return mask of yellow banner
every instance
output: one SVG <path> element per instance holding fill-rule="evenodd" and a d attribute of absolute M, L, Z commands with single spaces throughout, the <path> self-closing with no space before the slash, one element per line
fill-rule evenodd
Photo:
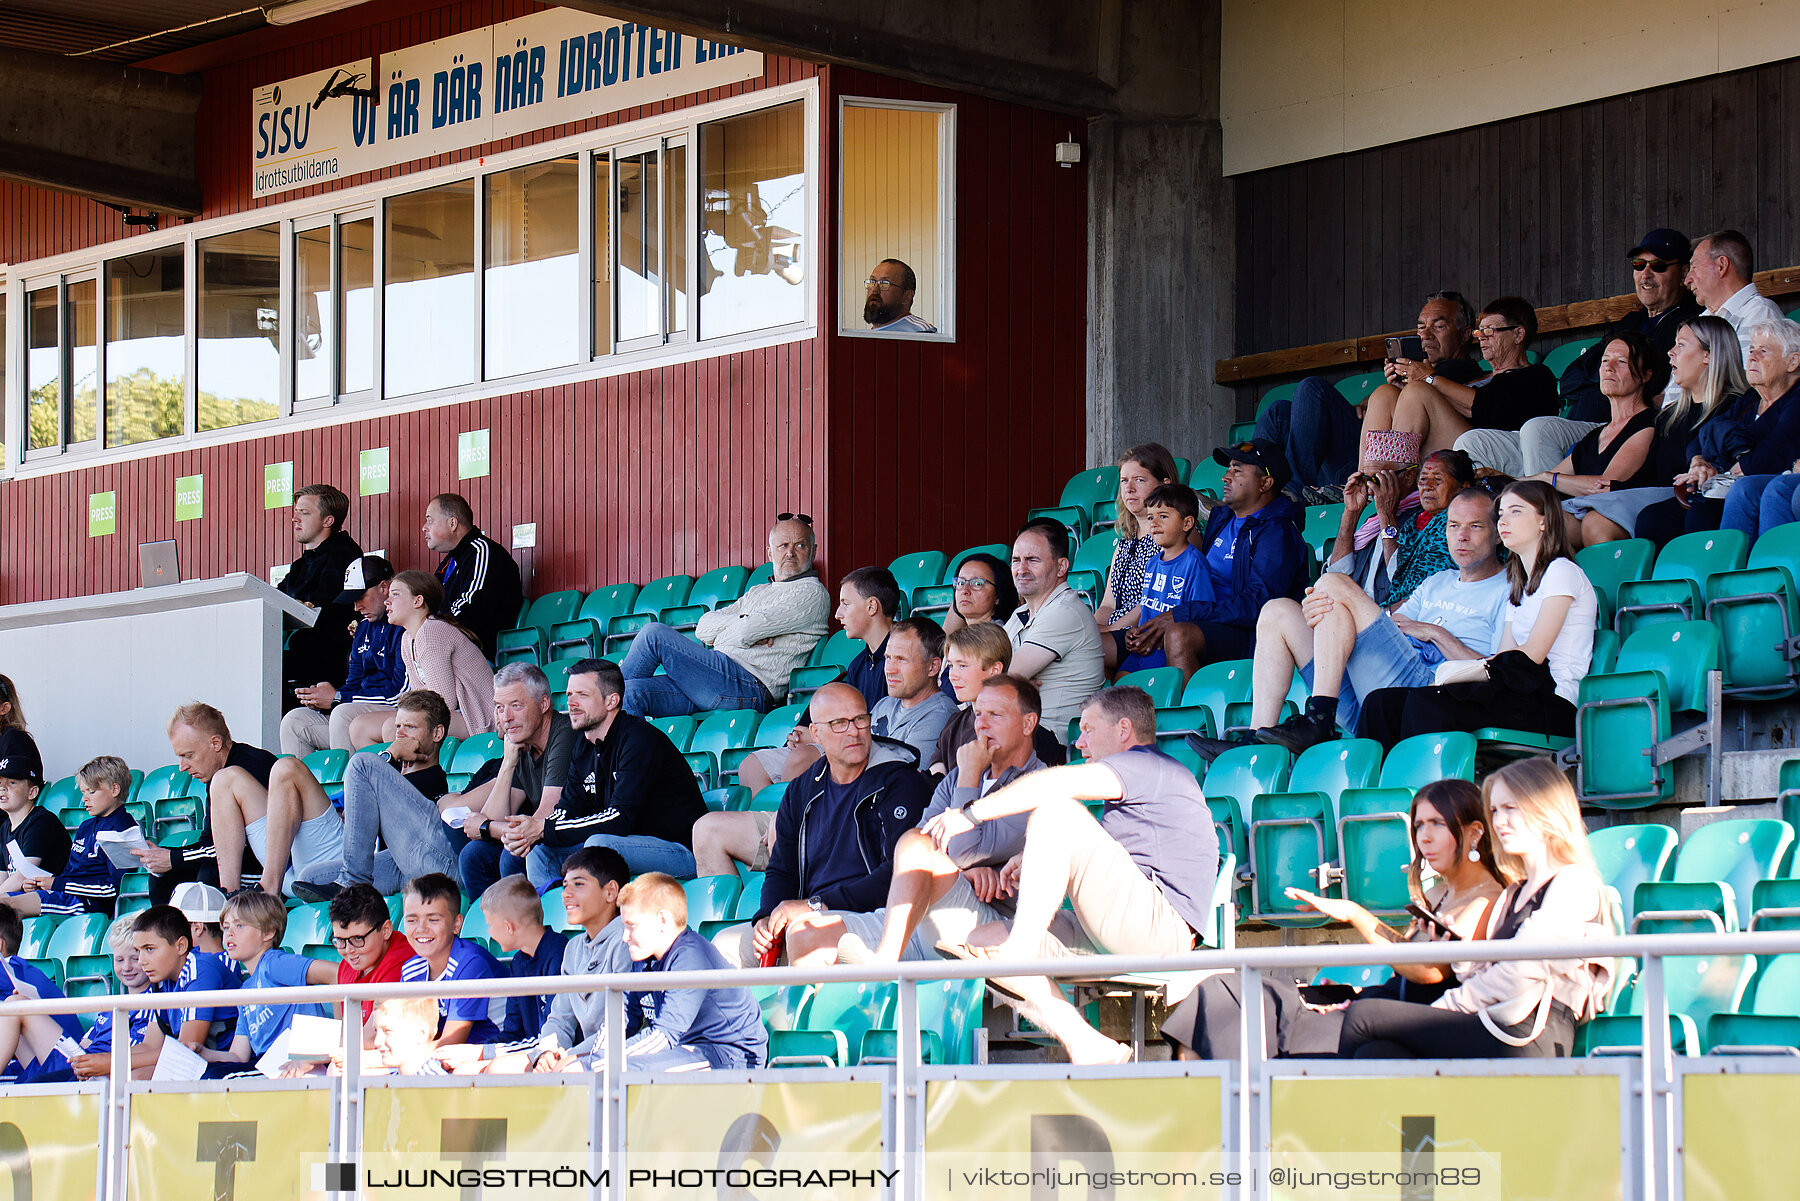
<path fill-rule="evenodd" d="M 534 1086 L 368 1089 L 364 1093 L 362 1175 L 366 1194 L 379 1187 L 403 1189 L 405 1197 L 419 1201 L 459 1201 L 479 1186 L 482 1198 L 530 1197 L 538 1201 L 589 1197 L 598 1169 L 589 1131 L 595 1100 L 590 1076 L 575 1076 L 566 1085 Z"/>
<path fill-rule="evenodd" d="M 881 1164 L 883 1085 L 874 1082 L 696 1083 L 629 1086 L 626 1099 L 626 1196 L 637 1198 L 709 1195 L 773 1198 L 874 1198 L 893 1173 Z"/>
<path fill-rule="evenodd" d="M 1455 1182 L 1440 1178 L 1435 1185 L 1438 1197 L 1499 1198 L 1508 1201 L 1603 1201 L 1623 1195 L 1619 1080 L 1611 1076 L 1576 1077 L 1277 1078 L 1271 1082 L 1271 1171 L 1299 1172 L 1306 1186 L 1274 1182 L 1273 1198 L 1395 1198 L 1429 1195 L 1395 1181 L 1362 1190 L 1347 1190 L 1325 1178 L 1337 1173 L 1377 1170 L 1399 1173 L 1431 1170 L 1433 1155 L 1442 1174 L 1456 1173 Z"/>
<path fill-rule="evenodd" d="M 97 1093 L 34 1096 L 12 1095 L 0 1097 L 0 1201 L 90 1201 L 96 1194 L 103 1101 Z"/>
<path fill-rule="evenodd" d="M 1742 1201 L 1746 1198 L 1790 1196 L 1800 1182 L 1800 1141 L 1794 1137 L 1794 1115 L 1800 1112 L 1800 1075 L 1731 1074 L 1688 1075 L 1683 1078 L 1685 1196 L 1688 1201 Z"/>
<path fill-rule="evenodd" d="M 927 1089 L 924 1178 L 928 1198 L 1031 1198 L 1057 1195 L 1155 1199 L 1216 1197 L 1231 1182 L 1220 1176 L 1222 1085 L 1217 1077 L 1125 1080 L 1080 1079 L 930 1082 Z"/>
<path fill-rule="evenodd" d="M 215 1196 L 220 1201 L 274 1201 L 278 1198 L 323 1198 L 313 1190 L 313 1165 L 327 1159 L 333 1114 L 329 1089 L 313 1088 L 304 1090 L 143 1093 L 131 1097 L 131 1129 L 128 1167 L 129 1197 L 136 1201 L 188 1201 Z"/>

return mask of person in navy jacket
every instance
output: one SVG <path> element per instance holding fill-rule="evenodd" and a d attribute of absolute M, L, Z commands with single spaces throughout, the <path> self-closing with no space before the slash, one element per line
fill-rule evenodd
<path fill-rule="evenodd" d="M 136 819 L 123 807 L 132 784 L 129 767 L 117 756 L 99 756 L 75 773 L 88 818 L 78 827 L 65 866 L 61 872 L 24 880 L 27 890 L 3 899 L 22 916 L 100 913 L 112 916 L 125 870 L 113 863 L 101 845 L 101 832 L 121 833 L 137 829 Z"/>

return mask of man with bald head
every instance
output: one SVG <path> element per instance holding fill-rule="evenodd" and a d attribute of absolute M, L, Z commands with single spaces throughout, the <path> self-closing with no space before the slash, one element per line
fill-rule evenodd
<path fill-rule="evenodd" d="M 753 966 L 772 951 L 780 958 L 795 943 L 794 963 L 833 963 L 838 940 L 861 920 L 873 920 L 860 928 L 870 942 L 878 940 L 881 923 L 875 912 L 884 906 L 889 889 L 894 844 L 917 823 L 930 795 L 926 781 L 905 749 L 875 742 L 866 698 L 847 683 L 832 683 L 812 695 L 810 737 L 823 751 L 821 760 L 788 786 L 776 816 L 775 836 L 755 920 L 723 930 L 714 941 L 727 960 L 737 966 Z"/>
<path fill-rule="evenodd" d="M 624 709 L 631 714 L 650 718 L 724 709 L 752 709 L 765 713 L 785 697 L 790 672 L 807 662 L 815 645 L 827 632 L 832 598 L 811 565 L 815 547 L 809 516 L 784 514 L 771 530 L 767 544 L 773 579 L 748 589 L 739 600 L 701 616 L 692 639 L 662 622 L 653 622 L 638 633 L 620 666 L 625 678 Z"/>

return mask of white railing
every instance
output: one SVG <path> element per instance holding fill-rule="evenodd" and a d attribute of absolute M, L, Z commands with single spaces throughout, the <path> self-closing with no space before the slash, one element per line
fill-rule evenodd
<path fill-rule="evenodd" d="M 896 1055 L 888 1090 L 894 1133 L 890 1161 L 899 1173 L 892 1196 L 909 1201 L 923 1196 L 916 1153 L 924 1150 L 920 1119 L 923 1070 L 916 985 L 919 981 L 1032 975 L 1095 978 L 1146 973 L 1236 971 L 1242 976 L 1240 996 L 1260 999 L 1262 971 L 1336 966 L 1443 963 L 1448 943 L 1420 942 L 1243 948 L 1167 956 L 1117 955 L 990 963 L 943 960 L 874 965 L 511 978 L 473 981 L 331 985 L 179 993 L 180 1007 L 342 1002 L 347 1010 L 365 1000 L 422 997 L 504 997 L 582 992 L 606 994 L 605 1062 L 600 1071 L 600 1162 L 603 1170 L 623 1161 L 624 992 L 748 985 L 777 986 L 839 982 L 896 982 Z M 1581 941 L 1466 941 L 1454 947 L 1457 961 L 1630 958 L 1636 961 L 1642 1019 L 1641 1092 L 1630 1124 L 1622 1121 L 1628 1149 L 1635 1145 L 1638 1195 L 1663 1201 L 1677 1191 L 1674 1113 L 1676 1070 L 1664 984 L 1666 959 L 1681 956 L 1763 956 L 1800 952 L 1800 930 L 1728 934 L 1673 934 L 1595 938 Z M 113 1012 L 113 1029 L 101 1201 L 124 1201 L 129 1090 L 118 1085 L 129 1078 L 128 1013 L 170 1008 L 170 993 L 5 1002 L 4 1010 L 18 1015 Z M 1245 1005 L 1239 1027 L 1240 1064 L 1229 1082 L 1237 1144 L 1225 1149 L 1250 1185 L 1240 1196 L 1264 1197 L 1253 1163 L 1267 1150 L 1263 1095 L 1269 1066 L 1261 1006 Z M 348 1161 L 361 1149 L 362 1040 L 346 1037 L 343 1081 L 337 1097 L 335 1154 Z M 1156 1070 L 1129 1064 L 1068 1072 L 1113 1079 Z M 1357 1075 L 1396 1074 L 1378 1061 L 1358 1060 Z M 622 1196 L 623 1172 L 614 1170 L 608 1196 Z M 1490 1076 L 1497 1061 L 1438 1061 L 1481 1065 Z M 520 1082 L 553 1083 L 556 1077 L 526 1076 Z"/>

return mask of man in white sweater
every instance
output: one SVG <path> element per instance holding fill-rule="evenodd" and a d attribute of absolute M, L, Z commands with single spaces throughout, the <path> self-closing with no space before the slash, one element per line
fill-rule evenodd
<path fill-rule="evenodd" d="M 769 710 L 785 696 L 790 672 L 808 661 L 813 648 L 827 631 L 832 598 L 812 567 L 815 545 L 809 517 L 784 514 L 767 539 L 772 581 L 748 589 L 738 601 L 700 617 L 693 639 L 660 622 L 653 622 L 638 633 L 621 665 L 625 680 L 624 709 L 638 716 L 657 717 L 724 709 Z"/>

